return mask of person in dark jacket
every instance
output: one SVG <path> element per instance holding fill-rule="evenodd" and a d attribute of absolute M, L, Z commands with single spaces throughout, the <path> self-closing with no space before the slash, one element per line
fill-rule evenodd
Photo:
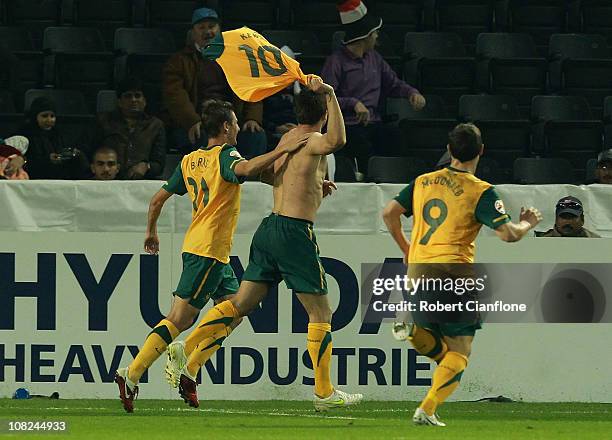
<path fill-rule="evenodd" d="M 128 77 L 120 82 L 116 90 L 118 109 L 112 112 L 99 114 L 95 138 L 96 146 L 104 145 L 113 149 L 117 152 L 121 173 L 120 177 L 126 179 L 154 179 L 160 176 L 165 165 L 166 147 L 166 134 L 163 122 L 159 119 L 146 113 L 146 98 L 143 91 L 142 83 L 138 78 Z"/>
<path fill-rule="evenodd" d="M 28 124 L 17 133 L 29 139 L 29 146 L 26 156 L 27 162 L 25 168 L 31 179 L 79 179 L 83 177 L 88 165 L 87 157 L 77 146 L 68 144 L 60 128 L 56 125 L 57 119 L 54 101 L 46 97 L 38 97 L 31 104 L 26 114 Z"/>

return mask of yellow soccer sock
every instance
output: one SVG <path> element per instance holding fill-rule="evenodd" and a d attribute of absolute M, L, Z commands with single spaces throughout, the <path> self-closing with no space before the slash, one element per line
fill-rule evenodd
<path fill-rule="evenodd" d="M 315 395 L 323 398 L 328 397 L 332 393 L 334 389 L 331 383 L 330 376 L 330 370 L 332 347 L 331 324 L 327 323 L 312 323 L 308 324 L 307 347 L 313 365 L 315 380 Z"/>
<path fill-rule="evenodd" d="M 189 357 L 197 345 L 205 339 L 209 338 L 215 334 L 229 327 L 236 317 L 238 317 L 238 313 L 231 301 L 227 300 L 210 309 L 198 325 L 185 340 L 185 354 Z"/>
<path fill-rule="evenodd" d="M 192 378 L 195 378 L 199 370 L 214 353 L 221 347 L 224 340 L 230 335 L 233 329 L 230 325 L 224 329 L 205 339 L 198 344 L 188 357 L 187 364 L 187 371 Z"/>
<path fill-rule="evenodd" d="M 432 379 L 432 385 L 427 395 L 420 406 L 428 415 L 434 414 L 438 406 L 444 402 L 455 390 L 458 386 L 462 375 L 468 363 L 468 358 L 462 354 L 450 350 L 444 357 L 434 371 Z"/>
<path fill-rule="evenodd" d="M 132 382 L 137 383 L 146 370 L 166 349 L 169 344 L 177 337 L 180 332 L 171 321 L 163 318 L 156 326 L 147 337 L 143 346 L 136 357 L 128 367 L 128 377 Z"/>
<path fill-rule="evenodd" d="M 409 334 L 408 339 L 417 353 L 428 357 L 437 362 L 439 362 L 446 354 L 448 350 L 446 343 L 437 335 L 425 328 L 414 325 L 413 326 Z"/>

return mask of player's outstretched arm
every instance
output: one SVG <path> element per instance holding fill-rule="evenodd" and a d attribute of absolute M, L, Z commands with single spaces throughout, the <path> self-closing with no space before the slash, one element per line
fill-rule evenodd
<path fill-rule="evenodd" d="M 155 255 L 159 252 L 159 239 L 157 233 L 157 221 L 161 213 L 164 203 L 174 194 L 162 188 L 152 197 L 149 205 L 147 226 L 144 247 L 145 252 Z"/>
<path fill-rule="evenodd" d="M 391 200 L 384 209 L 382 216 L 388 230 L 393 238 L 400 248 L 404 255 L 404 263 L 407 263 L 407 258 L 410 248 L 410 244 L 403 231 L 401 221 L 401 217 L 407 210 L 399 203 L 395 200 Z"/>
<path fill-rule="evenodd" d="M 520 219 L 519 223 L 507 223 L 495 229 L 496 235 L 502 240 L 508 242 L 515 242 L 520 240 L 534 227 L 541 222 L 542 218 L 540 211 L 533 207 L 526 209 L 522 206 L 520 214 Z"/>
<path fill-rule="evenodd" d="M 309 84 L 310 89 L 318 93 L 323 93 L 326 95 L 328 116 L 327 125 L 327 132 L 323 135 L 313 139 L 309 145 L 309 149 L 313 154 L 322 155 L 327 155 L 339 150 L 346 144 L 346 134 L 343 116 L 333 88 L 329 85 L 324 83 L 318 78 L 314 78 Z"/>
<path fill-rule="evenodd" d="M 307 142 L 312 133 L 300 134 L 293 130 L 283 136 L 277 147 L 272 151 L 249 160 L 243 160 L 237 163 L 234 168 L 234 173 L 238 176 L 254 176 L 259 175 L 271 165 L 280 157 L 287 153 L 292 153 L 303 147 Z"/>

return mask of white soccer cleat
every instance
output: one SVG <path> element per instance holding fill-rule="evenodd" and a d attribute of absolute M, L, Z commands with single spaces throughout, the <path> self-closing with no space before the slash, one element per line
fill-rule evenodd
<path fill-rule="evenodd" d="M 326 398 L 320 398 L 315 395 L 314 398 L 314 405 L 315 411 L 320 412 L 328 411 L 329 409 L 340 408 L 358 404 L 363 399 L 363 395 L 359 393 L 355 394 L 351 394 L 338 390 L 334 390 L 332 394 Z"/>
<path fill-rule="evenodd" d="M 173 388 L 177 388 L 179 386 L 181 374 L 187 363 L 187 357 L 185 353 L 185 345 L 184 341 L 174 341 L 168 346 L 167 351 L 168 356 L 165 369 L 165 376 L 167 381 Z"/>
<path fill-rule="evenodd" d="M 406 341 L 410 335 L 413 324 L 409 324 L 402 322 L 393 322 L 392 333 L 394 338 L 399 341 Z"/>
<path fill-rule="evenodd" d="M 438 426 L 443 427 L 447 425 L 439 420 L 436 414 L 430 416 L 420 407 L 416 409 L 416 410 L 413 416 L 413 420 L 414 424 L 419 425 Z"/>

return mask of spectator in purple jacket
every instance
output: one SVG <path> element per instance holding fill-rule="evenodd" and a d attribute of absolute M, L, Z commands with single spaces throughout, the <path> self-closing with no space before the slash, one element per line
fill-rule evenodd
<path fill-rule="evenodd" d="M 335 154 L 346 155 L 357 159 L 358 169 L 361 173 L 367 174 L 367 163 L 371 155 L 398 155 L 394 148 L 401 140 L 399 131 L 395 128 L 383 125 L 379 109 L 386 97 L 405 97 L 413 108 L 420 110 L 425 106 L 425 98 L 414 88 L 400 80 L 389 65 L 375 49 L 379 30 L 382 26 L 382 19 L 368 14 L 364 3 L 350 0 L 337 5 L 345 33 L 342 47 L 328 57 L 323 67 L 321 77 L 334 88 L 345 120 L 347 139 L 347 146 Z"/>

